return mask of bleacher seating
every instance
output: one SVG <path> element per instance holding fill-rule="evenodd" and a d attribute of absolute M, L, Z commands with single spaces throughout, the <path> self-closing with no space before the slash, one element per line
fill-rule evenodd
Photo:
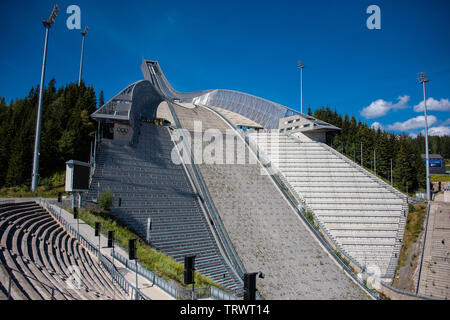
<path fill-rule="evenodd" d="M 247 271 L 263 271 L 265 278 L 257 281 L 258 291 L 268 299 L 362 299 L 367 298 L 366 294 L 354 283 L 346 275 L 330 258 L 291 207 L 269 176 L 261 174 L 263 169 L 250 154 L 248 148 L 227 123 L 217 115 L 203 107 L 187 108 L 174 103 L 173 107 L 180 121 L 182 128 L 190 131 L 193 144 L 206 147 L 209 143 L 205 141 L 196 141 L 193 133 L 195 121 L 201 122 L 203 132 L 212 129 L 219 130 L 225 139 L 222 145 L 217 139 L 216 152 L 223 152 L 222 159 L 227 161 L 226 154 L 227 148 L 235 151 L 230 163 L 208 163 L 204 161 L 199 164 L 199 168 L 231 241 Z M 245 154 L 240 155 L 238 163 L 236 150 L 243 150 Z"/>
<path fill-rule="evenodd" d="M 386 281 L 391 281 L 394 275 L 401 246 L 408 209 L 406 199 L 403 195 L 325 144 L 305 139 L 300 139 L 277 132 L 249 133 L 249 135 L 286 178 L 289 183 L 303 199 L 342 250 L 352 257 L 363 267 L 375 265 L 380 268 L 382 278 Z"/>
<path fill-rule="evenodd" d="M 95 258 L 80 245 L 78 241 L 69 235 L 60 224 L 53 219 L 51 215 L 34 202 L 15 203 L 0 205 L 0 300 L 7 299 L 8 291 L 11 283 L 10 298 L 16 300 L 89 300 L 126 299 L 125 295 L 121 289 L 113 283 L 110 276 L 100 267 Z M 70 287 L 67 283 L 73 275 L 74 270 L 70 266 L 77 266 L 80 272 L 76 274 L 81 280 L 81 288 Z"/>
<path fill-rule="evenodd" d="M 87 200 L 94 200 L 104 191 L 109 189 L 113 192 L 115 199 L 111 212 L 120 220 L 129 226 L 144 240 L 147 236 L 147 219 L 151 218 L 152 229 L 150 233 L 150 245 L 170 256 L 180 263 L 184 263 L 184 257 L 189 254 L 196 254 L 195 266 L 197 271 L 211 278 L 224 287 L 232 291 L 241 291 L 241 285 L 231 269 L 222 257 L 195 195 L 192 190 L 183 167 L 172 162 L 171 155 L 174 145 L 171 140 L 168 127 L 164 127 L 142 122 L 138 139 L 138 143 L 134 146 L 115 145 L 113 141 L 104 140 L 100 146 L 97 159 L 95 174 L 93 178 Z M 119 208 L 119 197 L 122 201 Z"/>

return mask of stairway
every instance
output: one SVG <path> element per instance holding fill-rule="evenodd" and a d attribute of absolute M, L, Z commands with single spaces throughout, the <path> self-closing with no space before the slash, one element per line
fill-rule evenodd
<path fill-rule="evenodd" d="M 196 254 L 195 264 L 197 271 L 209 277 L 227 289 L 233 292 L 238 292 L 242 290 L 239 281 L 221 255 L 207 222 L 202 212 L 196 196 L 194 195 L 182 165 L 174 165 L 171 157 L 174 146 L 167 128 L 148 123 L 142 121 L 138 141 L 134 147 L 117 145 L 112 141 L 104 140 L 100 146 L 97 157 L 96 169 L 87 198 L 91 201 L 96 200 L 99 194 L 108 189 L 114 193 L 114 204 L 111 211 L 116 217 L 130 227 L 143 239 L 147 239 L 147 219 L 151 218 L 152 228 L 149 239 L 151 246 L 170 256 L 180 263 L 184 263 L 184 256 L 191 254 Z M 119 208 L 119 198 L 121 198 L 121 205 Z"/>
<path fill-rule="evenodd" d="M 406 197 L 396 190 L 323 143 L 310 141 L 301 141 L 295 137 L 275 132 L 269 133 L 254 133 L 248 134 L 286 178 L 288 182 L 305 201 L 308 206 L 329 233 L 340 248 L 353 258 L 363 267 L 375 266 L 379 268 L 381 278 L 390 282 L 394 276 L 401 247 L 408 209 Z"/>

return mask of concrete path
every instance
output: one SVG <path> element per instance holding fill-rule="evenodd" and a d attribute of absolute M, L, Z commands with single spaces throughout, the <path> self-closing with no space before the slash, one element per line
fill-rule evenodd
<path fill-rule="evenodd" d="M 156 286 L 152 286 L 152 283 L 138 274 L 138 289 L 152 300 L 176 300 L 163 290 Z M 98 245 L 99 241 L 98 237 L 95 237 L 95 233 L 93 228 L 79 219 L 79 233 L 92 243 Z M 135 285 L 136 281 L 136 273 L 128 269 L 121 263 L 114 259 L 114 264 L 119 272 L 132 284 Z M 101 253 L 111 260 L 111 249 L 107 247 L 107 237 L 101 234 L 100 237 L 100 241 Z M 77 228 L 77 222 L 73 219 L 73 215 L 62 209 L 60 211 L 62 216 L 69 224 L 75 228 Z M 116 245 L 114 250 L 121 255 L 127 258 L 129 254 L 124 249 Z"/>
<path fill-rule="evenodd" d="M 426 232 L 426 236 L 424 252 L 419 289 L 419 294 L 446 299 L 450 299 L 450 203 L 435 201 L 430 203 L 430 209 L 428 225 Z"/>

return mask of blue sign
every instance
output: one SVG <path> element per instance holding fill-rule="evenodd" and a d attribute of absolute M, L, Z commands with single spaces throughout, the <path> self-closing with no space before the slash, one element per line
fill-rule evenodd
<path fill-rule="evenodd" d="M 442 160 L 429 160 L 429 167 L 432 168 L 441 168 L 442 166 Z"/>

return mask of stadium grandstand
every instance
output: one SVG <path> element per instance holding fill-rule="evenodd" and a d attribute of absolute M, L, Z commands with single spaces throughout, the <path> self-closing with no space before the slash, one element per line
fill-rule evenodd
<path fill-rule="evenodd" d="M 408 209 L 406 196 L 327 145 L 326 136 L 341 129 L 277 103 L 240 92 L 220 89 L 181 93 L 172 88 L 157 61 L 144 60 L 141 67 L 145 79 L 129 85 L 90 116 L 99 123 L 91 165 L 90 188 L 82 200 L 96 203 L 103 192 L 110 190 L 115 196 L 110 212 L 154 248 L 182 263 L 187 255 L 196 255 L 195 270 L 210 278 L 238 298 L 243 297 L 244 273 L 257 272 L 263 277 L 256 282 L 260 299 L 367 299 L 379 297 L 355 274 L 369 271 L 388 285 L 393 279 L 401 246 Z M 38 202 L 2 203 L 0 210 L 1 299 L 8 295 L 15 299 L 126 299 L 131 294 L 111 278 L 102 262 L 92 258 L 85 245 L 76 238 Z M 69 276 L 67 267 L 74 264 L 87 272 L 83 291 L 71 292 L 61 288 Z"/>
<path fill-rule="evenodd" d="M 236 294 L 241 294 L 243 274 L 248 271 L 260 271 L 267 276 L 258 283 L 259 292 L 267 298 L 354 298 L 367 296 L 366 292 L 343 272 L 301 217 L 284 189 L 289 188 L 302 213 L 309 211 L 334 248 L 362 272 L 371 267 L 386 284 L 391 282 L 395 272 L 408 210 L 405 196 L 325 144 L 327 134 L 341 130 L 329 124 L 276 103 L 240 92 L 219 89 L 185 93 L 178 92 L 171 87 L 158 62 L 145 60 L 141 67 L 145 79 L 128 86 L 93 114 L 92 118 L 99 122 L 101 139 L 97 151 L 95 169 L 87 200 L 95 202 L 100 192 L 110 189 L 121 202 L 113 205 L 112 212 L 146 239 L 146 222 L 151 218 L 153 230 L 148 240 L 151 245 L 179 261 L 187 254 L 196 253 L 199 259 L 198 270 Z M 209 147 L 215 150 L 215 163 L 206 163 L 197 157 Z M 267 168 L 267 162 L 283 182 L 284 188 L 275 182 Z M 212 130 L 218 131 L 220 139 L 202 139 Z M 227 145 L 234 151 L 229 158 Z M 174 164 L 174 151 L 176 156 L 178 165 Z"/>
<path fill-rule="evenodd" d="M 127 299 L 127 294 L 122 287 L 113 282 L 110 276 L 100 264 L 98 258 L 91 254 L 80 241 L 67 232 L 66 227 L 53 218 L 50 213 L 34 201 L 25 201 L 23 202 L 9 202 L 0 204 L 0 300 L 12 299 L 17 300 L 98 300 Z M 73 265 L 81 271 L 77 274 L 79 282 L 68 285 L 74 274 Z"/>

